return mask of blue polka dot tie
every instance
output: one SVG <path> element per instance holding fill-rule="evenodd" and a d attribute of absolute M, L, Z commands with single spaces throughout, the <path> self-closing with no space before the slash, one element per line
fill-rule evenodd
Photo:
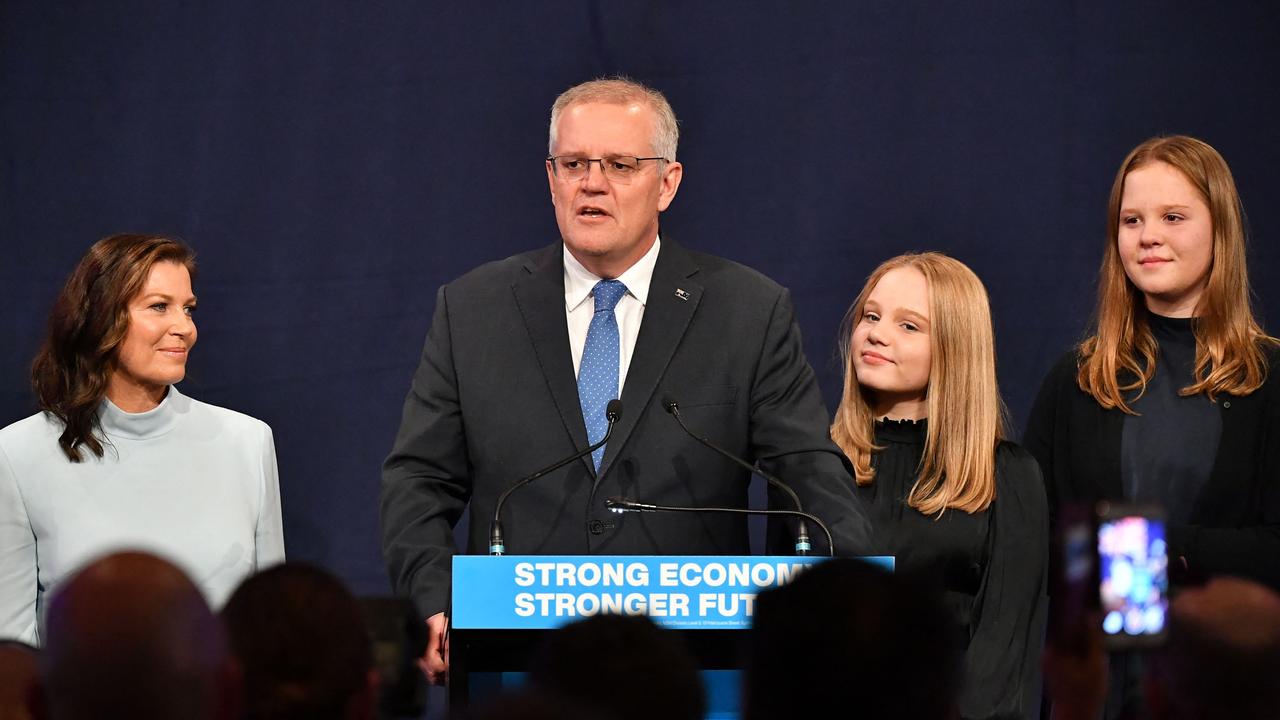
<path fill-rule="evenodd" d="M 594 313 L 588 331 L 579 368 L 578 383 L 580 403 L 590 445 L 604 437 L 608 424 L 605 413 L 608 402 L 618 398 L 619 374 L 620 335 L 614 309 L 628 288 L 618 280 L 602 280 L 593 287 Z M 598 473 L 606 447 L 600 447 L 591 456 Z"/>

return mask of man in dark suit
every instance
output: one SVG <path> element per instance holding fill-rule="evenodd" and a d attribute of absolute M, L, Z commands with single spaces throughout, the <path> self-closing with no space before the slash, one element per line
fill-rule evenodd
<path fill-rule="evenodd" d="M 483 550 L 498 496 L 516 480 L 604 437 L 606 403 L 620 396 L 623 411 L 605 448 L 514 492 L 503 508 L 507 554 L 748 554 L 747 525 L 741 516 L 717 514 L 610 514 L 603 500 L 620 495 L 663 505 L 745 507 L 750 474 L 688 437 L 662 408 L 665 399 L 675 400 L 691 428 L 738 455 L 747 457 L 794 486 L 805 507 L 830 525 L 838 552 L 853 555 L 864 550 L 870 527 L 853 494 L 849 465 L 827 436 L 828 419 L 812 369 L 806 361 L 787 290 L 754 271 L 726 260 L 684 249 L 659 233 L 659 214 L 672 203 L 681 180 L 675 116 L 662 94 L 627 79 L 586 82 L 563 93 L 553 105 L 546 170 L 562 243 L 482 266 L 440 289 L 420 364 L 409 392 L 395 445 L 384 466 L 381 506 L 384 554 L 396 591 L 412 597 L 429 624 L 430 645 L 423 665 L 434 682 L 448 670 L 445 634 L 454 526 L 470 502 L 470 551 Z M 815 537 L 815 553 L 826 551 L 825 542 Z"/>

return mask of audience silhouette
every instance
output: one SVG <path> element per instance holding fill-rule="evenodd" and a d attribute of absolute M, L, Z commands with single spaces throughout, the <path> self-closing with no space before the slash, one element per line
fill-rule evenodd
<path fill-rule="evenodd" d="M 290 562 L 267 569 L 247 579 L 237 588 L 221 612 L 234 654 L 243 670 L 245 720 L 368 720 L 375 717 L 377 682 L 370 640 L 360 605 L 339 580 L 326 571 L 302 563 Z"/>
<path fill-rule="evenodd" d="M 238 678 L 227 648 L 222 627 L 195 586 L 181 570 L 164 560 L 138 551 L 109 554 L 80 570 L 56 591 L 48 608 L 46 641 L 40 656 L 37 687 L 31 700 L 33 716 L 42 720 L 72 720 L 98 718 L 221 720 L 238 716 Z"/>
<path fill-rule="evenodd" d="M 757 598 L 744 679 L 744 719 L 759 720 L 829 716 L 837 708 L 844 717 L 863 719 L 927 719 L 952 717 L 961 680 L 962 654 L 956 627 L 937 594 L 908 579 L 857 560 L 831 560 L 804 572 L 788 585 L 761 593 Z"/>

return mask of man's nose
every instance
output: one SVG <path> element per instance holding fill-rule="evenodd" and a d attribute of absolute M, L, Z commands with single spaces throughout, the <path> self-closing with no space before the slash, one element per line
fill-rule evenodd
<path fill-rule="evenodd" d="M 604 172 L 604 159 L 587 160 L 586 173 L 583 178 L 583 184 L 588 190 L 603 191 L 608 190 L 609 184 Z"/>

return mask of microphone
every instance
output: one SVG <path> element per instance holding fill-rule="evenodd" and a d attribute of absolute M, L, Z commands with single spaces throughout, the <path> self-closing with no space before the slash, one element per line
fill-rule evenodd
<path fill-rule="evenodd" d="M 801 511 L 787 510 L 765 510 L 717 507 L 700 507 L 666 506 L 639 502 L 628 498 L 612 497 L 605 500 L 605 507 L 612 512 L 620 514 L 631 512 L 643 513 L 660 512 L 682 512 L 693 513 L 712 512 L 754 515 L 796 517 L 799 523 L 806 519 L 813 521 L 825 534 L 828 541 L 829 554 L 833 554 L 833 545 L 830 532 L 819 518 Z"/>
<path fill-rule="evenodd" d="M 508 497 L 517 489 L 537 479 L 585 456 L 590 454 L 607 443 L 614 427 L 622 413 L 622 404 L 620 400 L 614 399 L 608 402 L 605 412 L 607 427 L 604 436 L 596 443 L 526 477 L 513 484 L 498 498 L 490 528 L 490 555 L 505 555 L 505 545 L 500 515 L 502 507 Z"/>
<path fill-rule="evenodd" d="M 797 514 L 795 551 L 797 555 L 808 555 L 811 549 L 811 544 L 807 527 L 804 521 L 806 517 L 814 520 L 826 533 L 830 544 L 830 532 L 821 521 L 811 515 L 804 513 L 800 499 L 791 487 L 776 477 L 766 472 L 757 465 L 753 465 L 713 443 L 709 440 L 696 434 L 684 423 L 676 400 L 668 395 L 662 398 L 662 406 L 676 421 L 684 432 L 703 445 L 751 472 L 759 475 L 770 485 L 778 489 L 791 498 Z M 834 555 L 834 548 L 829 545 L 830 554 Z"/>

